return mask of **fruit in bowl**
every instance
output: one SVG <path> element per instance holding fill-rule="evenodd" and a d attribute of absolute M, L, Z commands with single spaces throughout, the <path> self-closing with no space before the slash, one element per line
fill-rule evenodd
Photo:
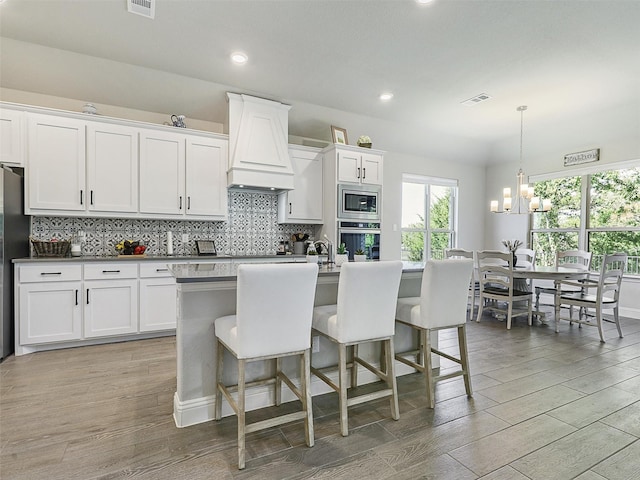
<path fill-rule="evenodd" d="M 142 255 L 146 250 L 146 245 L 141 245 L 139 241 L 128 240 L 124 240 L 119 242 L 116 246 L 116 250 L 122 255 Z"/>

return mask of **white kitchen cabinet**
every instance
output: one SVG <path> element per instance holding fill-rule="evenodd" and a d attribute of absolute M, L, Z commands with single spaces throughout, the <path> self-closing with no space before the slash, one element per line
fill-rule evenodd
<path fill-rule="evenodd" d="M 140 213 L 167 215 L 179 218 L 225 219 L 227 214 L 226 165 L 228 143 L 227 139 L 217 139 L 165 132 L 142 131 L 140 142 Z"/>
<path fill-rule="evenodd" d="M 185 140 L 184 135 L 171 132 L 142 130 L 140 136 L 140 212 L 151 214 L 183 215 L 186 201 L 184 192 L 185 172 Z"/>
<path fill-rule="evenodd" d="M 23 146 L 24 112 L 5 108 L 0 108 L 0 163 L 12 166 L 21 166 L 24 164 L 23 155 L 24 150 Z"/>
<path fill-rule="evenodd" d="M 187 136 L 186 141 L 186 173 L 185 177 L 186 183 L 185 187 L 186 197 L 186 216 L 227 218 L 227 202 L 226 173 L 228 153 L 228 140 L 191 136 Z"/>
<path fill-rule="evenodd" d="M 290 145 L 289 154 L 294 172 L 294 189 L 281 192 L 278 196 L 278 223 L 311 224 L 323 224 L 323 156 L 317 148 Z"/>
<path fill-rule="evenodd" d="M 383 177 L 382 173 L 383 163 L 383 154 L 380 152 L 358 147 L 340 146 L 336 145 L 328 151 L 331 160 L 337 162 L 337 181 L 362 184 L 382 185 Z"/>
<path fill-rule="evenodd" d="M 115 212 L 136 213 L 138 208 L 138 129 L 126 126 L 95 122 L 87 122 L 87 186 L 88 194 L 87 209 L 91 212 Z"/>
<path fill-rule="evenodd" d="M 17 318 L 19 333 L 17 344 L 26 345 L 74 340 L 80 339 L 82 335 L 82 289 L 81 280 L 82 274 L 80 265 L 67 265 L 47 263 L 43 264 L 22 266 L 16 270 L 16 286 L 18 303 L 17 308 Z"/>
<path fill-rule="evenodd" d="M 86 209 L 85 146 L 85 127 L 86 123 L 77 119 L 28 113 L 28 158 L 26 172 L 26 200 L 25 214 L 31 214 L 35 211 L 52 211 L 81 212 Z"/>
<path fill-rule="evenodd" d="M 138 329 L 138 287 L 137 283 L 138 271 L 138 265 L 134 263 L 89 263 L 84 265 L 84 314 L 83 318 L 85 338 L 100 337 L 136 333 Z"/>
<path fill-rule="evenodd" d="M 139 331 L 143 332 L 176 329 L 177 304 L 177 295 L 175 278 L 170 274 L 166 263 L 142 262 L 140 266 L 139 297 Z"/>

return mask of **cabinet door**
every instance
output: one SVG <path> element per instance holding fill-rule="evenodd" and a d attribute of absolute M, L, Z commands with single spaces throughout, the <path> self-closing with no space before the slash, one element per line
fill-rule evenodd
<path fill-rule="evenodd" d="M 185 145 L 184 136 L 165 132 L 157 132 L 142 130 L 140 136 L 140 213 L 147 213 L 182 215 L 187 201 L 184 197 L 185 169 Z"/>
<path fill-rule="evenodd" d="M 85 282 L 84 301 L 84 334 L 86 338 L 135 333 L 137 332 L 138 297 L 137 290 L 137 280 L 132 280 L 94 281 Z"/>
<path fill-rule="evenodd" d="M 20 284 L 19 290 L 20 345 L 26 345 L 81 339 L 81 282 L 52 282 L 46 283 Z"/>
<path fill-rule="evenodd" d="M 4 109 L 0 109 L 0 163 L 21 166 L 23 163 L 23 151 L 22 134 L 24 113 L 19 111 Z"/>
<path fill-rule="evenodd" d="M 44 115 L 28 114 L 28 131 L 27 196 L 26 214 L 33 209 L 42 210 L 82 211 L 86 210 L 85 172 L 85 123 L 78 120 Z"/>
<path fill-rule="evenodd" d="M 279 195 L 278 207 L 279 211 L 279 223 L 323 223 L 323 168 L 322 155 L 314 151 L 300 150 L 292 148 L 289 152 L 294 172 L 294 189 Z"/>
<path fill-rule="evenodd" d="M 359 183 L 361 176 L 361 155 L 357 153 L 338 151 L 337 154 L 338 181 L 343 182 Z"/>
<path fill-rule="evenodd" d="M 227 184 L 226 173 L 228 140 L 192 137 L 188 137 L 186 141 L 186 215 L 226 218 L 227 214 Z"/>
<path fill-rule="evenodd" d="M 94 122 L 88 122 L 87 127 L 87 173 L 88 207 L 89 211 L 104 212 L 120 212 L 135 213 L 138 209 L 138 130 L 134 128 Z"/>
<path fill-rule="evenodd" d="M 382 185 L 383 177 L 382 170 L 383 166 L 382 155 L 363 153 L 361 156 L 361 164 L 362 168 L 361 179 L 361 184 L 371 184 Z"/>
<path fill-rule="evenodd" d="M 140 315 L 139 319 L 140 323 L 139 328 L 140 332 L 146 332 L 173 329 L 176 329 L 177 303 L 177 295 L 175 278 L 149 278 L 140 280 Z"/>

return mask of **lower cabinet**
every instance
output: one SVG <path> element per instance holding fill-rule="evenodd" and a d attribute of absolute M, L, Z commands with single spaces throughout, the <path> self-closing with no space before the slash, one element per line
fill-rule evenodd
<path fill-rule="evenodd" d="M 165 264 L 151 263 L 144 263 L 140 264 L 139 298 L 140 302 L 139 309 L 139 332 L 145 332 L 175 329 L 176 325 L 177 306 L 176 283 Z"/>
<path fill-rule="evenodd" d="M 89 338 L 138 333 L 138 304 L 137 279 L 128 279 L 124 280 L 106 280 L 84 281 L 84 337 Z"/>

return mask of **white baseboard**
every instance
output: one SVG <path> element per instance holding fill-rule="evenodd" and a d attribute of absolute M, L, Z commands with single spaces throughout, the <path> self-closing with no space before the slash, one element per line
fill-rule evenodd
<path fill-rule="evenodd" d="M 176 391 L 174 395 L 174 420 L 177 427 L 181 428 L 213 420 L 215 411 L 215 396 L 209 396 L 191 400 L 181 401 Z M 274 405 L 275 401 L 273 386 L 258 386 L 246 391 L 246 411 L 249 411 Z M 334 391 L 328 385 L 318 378 L 312 375 L 311 390 L 313 397 Z M 379 381 L 378 377 L 364 367 L 359 366 L 358 373 L 358 383 L 362 385 Z M 416 372 L 413 368 L 399 362 L 395 362 L 396 376 L 400 376 Z M 298 399 L 283 383 L 282 394 L 282 402 L 286 403 Z M 234 412 L 223 395 L 222 417 L 233 415 Z M 338 371 L 326 374 L 333 381 L 338 383 Z M 293 378 L 294 383 L 299 384 L 299 379 Z"/>

